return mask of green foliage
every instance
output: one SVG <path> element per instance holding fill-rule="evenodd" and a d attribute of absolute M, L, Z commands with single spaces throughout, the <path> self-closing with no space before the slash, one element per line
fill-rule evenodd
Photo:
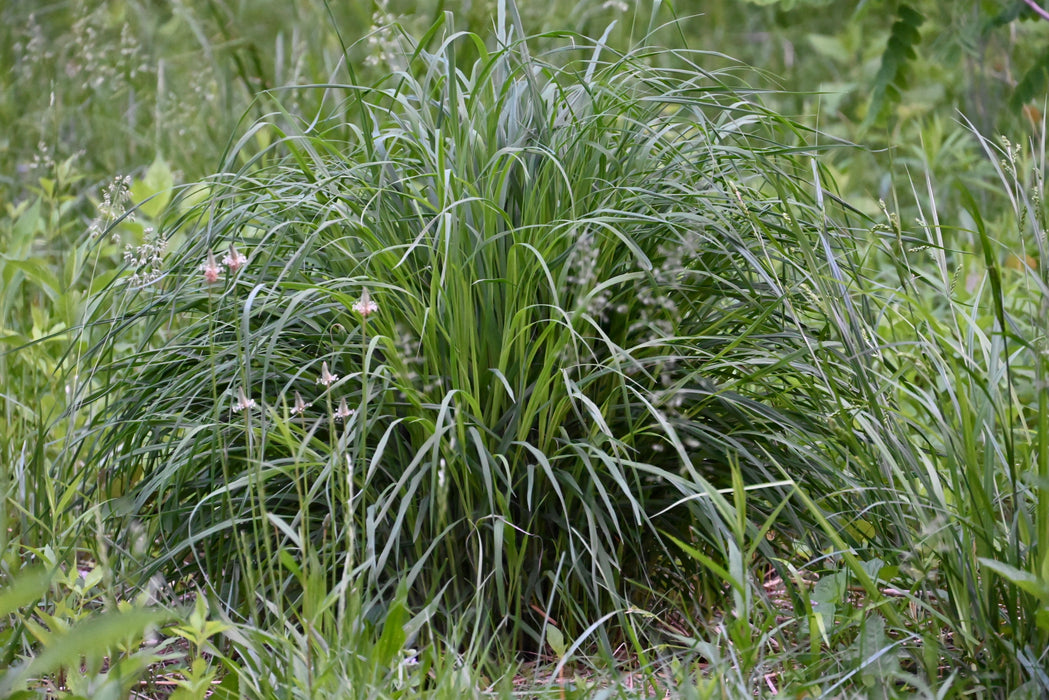
<path fill-rule="evenodd" d="M 0 646 L 6 693 L 82 698 L 162 693 L 156 673 L 186 697 L 581 697 L 744 697 L 771 693 L 873 696 L 1045 695 L 1049 408 L 1046 391 L 1044 155 L 979 133 L 1039 144 L 1049 26 L 1024 2 L 942 3 L 910 0 L 908 19 L 896 3 L 765 0 L 703 3 L 703 19 L 662 25 L 681 4 L 584 2 L 515 8 L 503 3 L 247 3 L 107 1 L 0 6 L 0 411 Z M 819 149 L 817 171 L 791 153 L 808 142 L 858 141 L 868 148 Z M 200 281 L 208 252 L 247 264 L 221 267 L 221 285 Z M 687 46 L 730 51 L 759 70 Z M 534 664 L 509 655 L 522 645 L 535 653 Z M 783 90 L 756 95 L 772 73 Z"/>
<path fill-rule="evenodd" d="M 150 666 L 168 659 L 162 645 L 154 648 L 142 643 L 143 637 L 170 617 L 165 611 L 148 608 L 142 600 L 134 604 L 124 601 L 100 615 L 95 606 L 103 596 L 104 571 L 100 566 L 87 571 L 63 572 L 48 550 L 39 553 L 46 567 L 24 570 L 5 581 L 5 591 L 0 602 L 0 614 L 9 620 L 14 617 L 18 623 L 0 626 L 0 649 L 5 669 L 0 675 L 0 694 L 4 697 L 38 697 L 28 687 L 40 685 L 47 688 L 50 697 L 127 697 L 130 690 L 148 673 Z M 18 660 L 20 648 L 36 652 Z"/>
<path fill-rule="evenodd" d="M 1004 139 L 999 146 L 981 137 L 978 141 L 994 164 L 1010 208 L 993 227 L 982 214 L 991 209 L 966 192 L 965 226 L 949 226 L 931 198 L 919 229 L 911 234 L 894 224 L 880 243 L 888 254 L 880 259 L 895 269 L 894 293 L 882 301 L 883 384 L 892 387 L 898 407 L 890 413 L 863 418 L 890 470 L 871 464 L 866 478 L 873 488 L 903 495 L 896 518 L 917 517 L 914 542 L 901 542 L 900 571 L 914 579 L 908 587 L 946 591 L 948 604 L 936 607 L 959 633 L 945 653 L 959 658 L 993 657 L 994 682 L 1013 689 L 1032 682 L 1046 691 L 1045 677 L 1036 670 L 1047 641 L 1037 594 L 1028 585 L 1040 575 L 1047 521 L 1044 489 L 1049 425 L 1040 415 L 1046 397 L 1035 397 L 1030 386 L 1046 373 L 1040 348 L 1046 303 L 1044 234 L 1046 217 L 1041 197 L 1042 155 L 1027 156 Z M 1031 257 L 1017 260 L 1015 250 L 1028 250 Z M 888 439 L 892 434 L 913 436 L 910 440 Z"/>
<path fill-rule="evenodd" d="M 1049 87 L 1049 47 L 1038 56 L 1033 64 L 1018 82 L 1014 91 L 1010 98 L 1010 104 L 1016 111 L 1029 103 L 1039 104 L 1044 101 L 1046 92 Z"/>
<path fill-rule="evenodd" d="M 745 485 L 760 491 L 753 512 L 778 510 L 793 479 L 836 487 L 835 439 L 825 420 L 855 391 L 832 359 L 844 351 L 817 291 L 840 268 L 825 257 L 803 168 L 776 141 L 796 126 L 744 100 L 681 53 L 679 69 L 647 68 L 642 57 L 670 58 L 649 48 L 619 58 L 597 43 L 556 64 L 532 58 L 522 42 L 485 52 L 479 37 L 451 35 L 435 55 L 418 48 L 407 70 L 373 86 L 328 86 L 344 96 L 337 115 L 301 134 L 282 117 L 278 145 L 246 160 L 266 164 L 209 181 L 209 196 L 168 225 L 188 229 L 185 245 L 171 256 L 162 285 L 135 293 L 114 285 L 100 305 L 113 332 L 87 355 L 97 399 L 106 399 L 82 440 L 80 458 L 107 465 L 106 495 L 123 499 L 113 513 L 146 524 L 149 540 L 164 543 L 149 565 L 176 579 L 200 567 L 218 595 L 248 616 L 256 595 L 295 600 L 308 585 L 297 572 L 316 550 L 318 575 L 330 585 L 349 571 L 388 606 L 393 581 L 408 579 L 415 606 L 437 596 L 445 620 L 473 609 L 481 631 L 541 643 L 547 618 L 574 638 L 656 583 L 654 573 L 678 581 L 695 567 L 679 568 L 657 531 L 667 530 L 722 559 L 728 557 L 726 519 L 740 517 L 718 492 L 738 463 Z M 256 553 L 291 552 L 297 585 L 274 569 L 259 578 Z M 778 527 L 804 538 L 804 527 L 788 505 Z M 235 245 L 248 259 L 218 270 L 214 250 L 236 259 Z M 481 52 L 472 65 L 455 61 L 462 42 Z M 173 566 L 199 545 L 206 553 L 188 570 Z M 141 339 L 131 355 L 113 354 L 131 332 Z M 814 352 L 828 359 L 816 372 Z"/>
<path fill-rule="evenodd" d="M 799 8 L 807 8 L 815 6 L 825 6 L 832 3 L 834 0 L 745 0 L 754 5 L 773 6 L 788 11 Z"/>
<path fill-rule="evenodd" d="M 907 87 L 910 63 L 916 58 L 915 48 L 921 40 L 920 27 L 924 21 L 924 16 L 907 4 L 901 4 L 897 11 L 897 20 L 893 23 L 890 36 L 882 57 L 881 67 L 875 76 L 872 88 L 872 93 L 866 123 L 872 123 L 894 105 L 899 103 L 902 90 Z"/>

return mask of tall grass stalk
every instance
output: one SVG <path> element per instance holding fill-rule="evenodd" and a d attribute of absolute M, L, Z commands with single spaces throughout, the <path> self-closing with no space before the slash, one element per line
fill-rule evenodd
<path fill-rule="evenodd" d="M 984 195 L 961 192 L 967 208 L 956 225 L 938 209 L 931 178 L 909 192 L 922 208 L 917 228 L 911 230 L 890 216 L 890 225 L 875 231 L 875 246 L 863 263 L 867 304 L 876 311 L 877 324 L 861 331 L 865 337 L 879 339 L 869 352 L 853 355 L 855 372 L 868 399 L 850 413 L 851 431 L 859 438 L 850 461 L 865 489 L 855 521 L 868 533 L 847 546 L 853 572 L 863 580 L 859 557 L 877 556 L 898 566 L 910 606 L 888 617 L 901 631 L 932 624 L 913 654 L 931 679 L 945 663 L 961 676 L 974 672 L 963 684 L 994 694 L 1005 688 L 1020 688 L 1037 695 L 1049 692 L 1045 670 L 1047 641 L 1045 543 L 1047 537 L 1045 447 L 1049 440 L 1045 415 L 1044 354 L 1046 297 L 1043 139 L 1029 156 L 1006 140 L 995 143 L 973 131 L 1000 177 L 1001 188 L 987 191 L 1012 203 L 997 221 L 986 221 L 984 212 L 1001 210 Z"/>

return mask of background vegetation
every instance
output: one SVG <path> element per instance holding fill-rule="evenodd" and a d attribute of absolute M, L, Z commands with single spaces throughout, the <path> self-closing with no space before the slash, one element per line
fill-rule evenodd
<path fill-rule="evenodd" d="M 1035 2 L 583 2 L 554 8 L 496 2 L 387 4 L 105 0 L 1 8 L 0 185 L 0 459 L 1 695 L 83 697 L 526 695 L 736 697 L 755 694 L 1040 697 L 1049 692 L 1049 408 L 1046 390 L 1045 112 L 1049 27 Z"/>

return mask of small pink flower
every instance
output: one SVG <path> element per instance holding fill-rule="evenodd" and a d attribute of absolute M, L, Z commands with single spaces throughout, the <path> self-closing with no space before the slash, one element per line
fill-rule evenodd
<path fill-rule="evenodd" d="M 206 285 L 212 285 L 218 282 L 221 278 L 221 269 L 215 259 L 213 252 L 209 251 L 206 262 L 200 266 L 200 270 L 203 274 Z"/>
<path fill-rule="evenodd" d="M 340 401 L 340 402 L 338 407 L 334 414 L 334 419 L 341 421 L 346 419 L 353 415 L 355 411 L 349 408 L 345 396 Z"/>
<path fill-rule="evenodd" d="M 294 416 L 300 416 L 304 414 L 307 408 L 311 406 L 312 404 L 305 402 L 298 391 L 295 391 L 295 400 L 294 405 L 290 412 Z"/>
<path fill-rule="evenodd" d="M 256 407 L 257 405 L 254 399 L 248 397 L 242 387 L 238 387 L 238 402 L 233 405 L 232 409 L 234 412 L 238 412 Z"/>
<path fill-rule="evenodd" d="M 234 244 L 230 243 L 227 255 L 223 258 L 222 263 L 227 266 L 231 273 L 235 273 L 247 263 L 247 258 L 236 249 Z"/>
<path fill-rule="evenodd" d="M 329 387 L 339 379 L 338 375 L 333 374 L 330 372 L 326 360 L 322 364 L 322 369 L 320 378 L 317 381 L 317 383 Z"/>
<path fill-rule="evenodd" d="M 371 299 L 368 289 L 364 288 L 360 299 L 352 305 L 353 310 L 362 316 L 362 318 L 366 318 L 370 315 L 378 310 L 378 304 Z"/>

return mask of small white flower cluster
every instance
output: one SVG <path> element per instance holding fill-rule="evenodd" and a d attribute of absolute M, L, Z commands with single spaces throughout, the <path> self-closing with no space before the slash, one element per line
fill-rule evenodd
<path fill-rule="evenodd" d="M 121 26 L 120 45 L 121 66 L 127 73 L 129 78 L 135 79 L 140 72 L 148 72 L 149 65 L 141 54 L 141 47 L 129 24 L 125 23 Z"/>
<path fill-rule="evenodd" d="M 134 287 L 144 287 L 150 284 L 160 277 L 162 259 L 166 246 L 167 241 L 157 234 L 153 227 L 147 227 L 144 232 L 144 242 L 138 247 L 127 246 L 124 252 L 124 262 L 135 271 L 125 280 L 128 285 Z"/>
<path fill-rule="evenodd" d="M 66 75 L 70 78 L 82 77 L 81 88 L 87 91 L 97 91 L 116 92 L 123 89 L 141 73 L 150 73 L 151 65 L 144 54 L 131 26 L 125 22 L 121 27 L 119 38 L 116 37 L 109 19 L 101 9 L 92 10 L 82 3 L 74 11 L 79 18 L 72 26 L 68 44 L 76 47 L 76 51 L 69 51 L 65 69 Z M 115 44 L 120 47 L 116 50 L 112 50 Z"/>
<path fill-rule="evenodd" d="M 18 40 L 13 44 L 14 67 L 19 79 L 27 83 L 33 80 L 40 70 L 53 61 L 55 55 L 52 49 L 54 42 L 48 40 L 34 13 L 30 13 L 27 18 L 26 23 L 20 31 Z"/>
<path fill-rule="evenodd" d="M 91 238 L 96 238 L 109 228 L 112 223 L 125 214 L 127 205 L 130 200 L 130 192 L 132 181 L 131 176 L 116 176 L 102 193 L 102 201 L 98 206 L 98 213 L 89 226 L 88 233 Z M 126 220 L 131 221 L 135 220 L 133 212 Z"/>
<path fill-rule="evenodd" d="M 191 138 L 196 134 L 203 134 L 202 123 L 207 123 L 210 118 L 206 111 L 215 108 L 222 92 L 214 70 L 210 64 L 205 62 L 188 77 L 188 84 L 180 84 L 177 89 L 168 90 L 162 95 L 157 96 L 161 111 L 159 120 L 166 125 L 180 138 Z"/>
<path fill-rule="evenodd" d="M 392 71 L 405 68 L 397 64 L 404 53 L 395 39 L 391 38 L 396 29 L 394 25 L 397 18 L 389 11 L 388 0 L 377 0 L 371 20 L 371 25 L 367 39 L 368 54 L 364 61 L 367 66 L 387 68 Z"/>
<path fill-rule="evenodd" d="M 576 242 L 571 253 L 567 265 L 569 270 L 565 280 L 577 289 L 576 293 L 578 298 L 587 300 L 586 313 L 601 322 L 608 321 L 608 312 L 609 296 L 605 293 L 590 295 L 589 292 L 597 280 L 597 274 L 601 252 L 601 245 L 595 238 L 594 232 L 588 230 L 583 233 Z"/>
<path fill-rule="evenodd" d="M 567 282 L 584 290 L 592 284 L 595 280 L 601 249 L 592 231 L 586 231 L 579 237 L 574 246 L 568 262 L 569 272 L 566 278 Z"/>
<path fill-rule="evenodd" d="M 29 167 L 32 171 L 46 175 L 53 173 L 56 167 L 53 151 L 45 141 L 40 140 L 34 153 L 32 162 Z"/>

